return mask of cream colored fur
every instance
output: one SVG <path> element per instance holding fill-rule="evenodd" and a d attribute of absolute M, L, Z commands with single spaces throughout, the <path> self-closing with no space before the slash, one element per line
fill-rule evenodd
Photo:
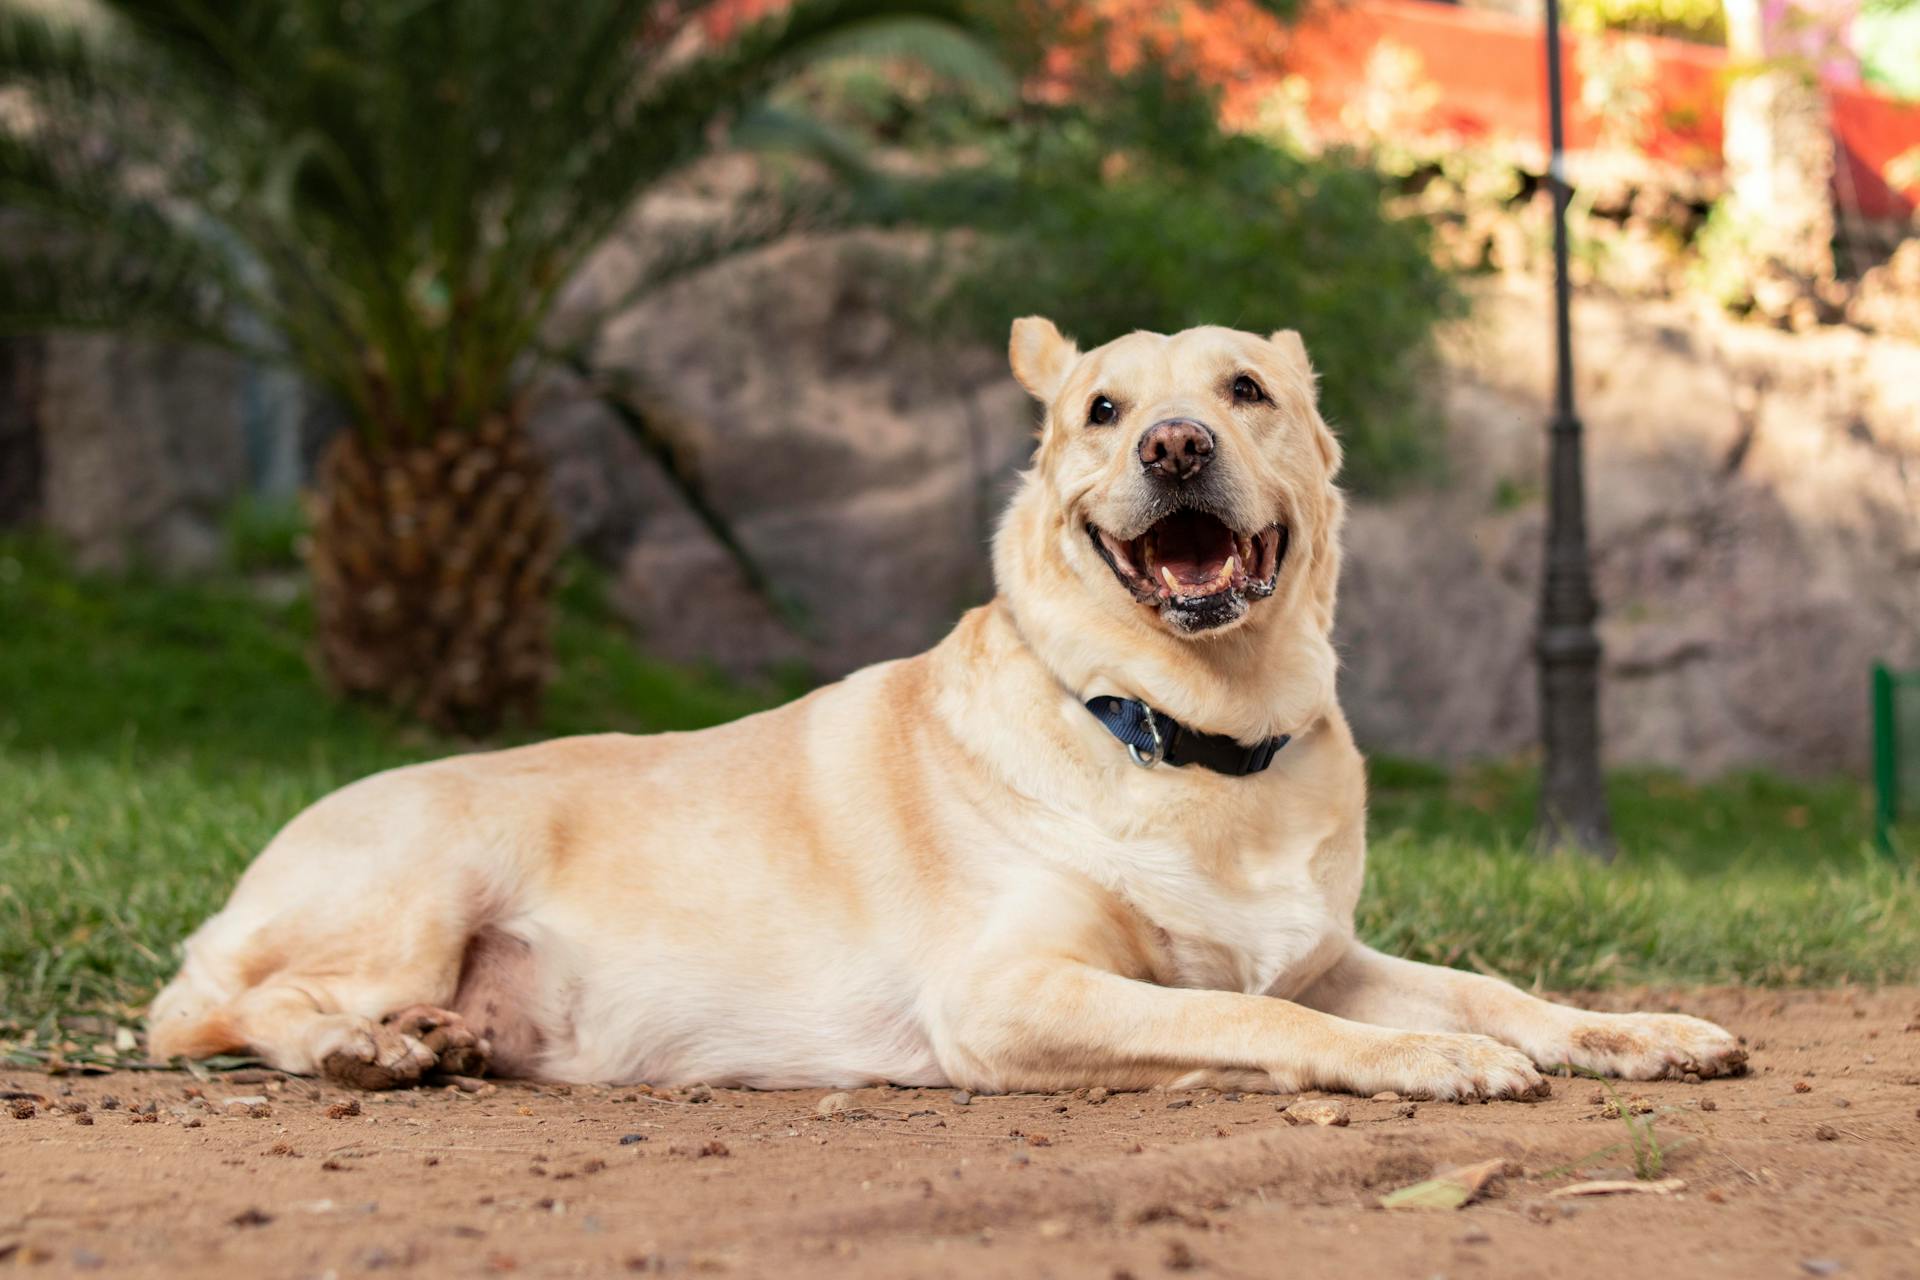
<path fill-rule="evenodd" d="M 1353 937 L 1364 863 L 1364 768 L 1336 699 L 1331 629 L 1339 564 L 1339 446 L 1316 412 L 1313 374 L 1299 337 L 1200 328 L 1169 337 L 1139 332 L 1083 355 L 1043 319 L 1013 327 L 1013 369 L 1048 410 L 1039 446 L 993 547 L 998 593 L 928 654 L 872 667 L 779 709 L 697 734 L 585 737 L 395 770 L 346 787 L 293 819 L 245 874 L 227 906 L 190 937 L 183 970 L 154 1003 L 151 1040 L 158 1055 L 248 1049 L 281 1067 L 378 1087 L 494 1057 L 494 1069 L 558 1080 L 830 1087 L 883 1081 L 984 1090 L 1180 1086 L 1381 1091 L 1438 1098 L 1524 1096 L 1545 1088 L 1538 1068 L 1563 1064 L 1631 1077 L 1738 1069 L 1742 1052 L 1723 1029 L 1686 1016 L 1593 1014 L 1531 997 L 1497 980 L 1380 956 Z M 1188 636 L 1124 590 L 1086 532 L 1138 523 L 1143 482 L 1135 444 L 1143 425 L 1171 416 L 1203 421 L 1216 434 L 1215 477 L 1245 527 L 1283 523 L 1291 536 L 1275 593 L 1221 629 Z M 1294 738 L 1265 773 L 1233 778 L 1195 767 L 1140 769 L 1082 704 L 1097 693 L 1139 698 L 1206 732 Z M 1090 426 L 1086 407 L 1100 393 L 1122 405 L 1117 424 Z M 1269 400 L 1242 405 L 1226 390 L 1241 373 L 1259 382 Z"/>

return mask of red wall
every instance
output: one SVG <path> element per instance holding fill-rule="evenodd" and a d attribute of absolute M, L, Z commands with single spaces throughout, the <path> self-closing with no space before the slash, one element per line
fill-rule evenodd
<path fill-rule="evenodd" d="M 1420 55 L 1425 75 L 1442 91 L 1431 122 L 1470 137 L 1546 138 L 1543 33 L 1538 22 L 1419 0 L 1354 0 L 1320 9 L 1286 39 L 1286 64 L 1312 84 L 1314 106 L 1331 114 L 1362 84 L 1369 54 L 1380 41 L 1389 40 Z M 1717 168 L 1720 162 L 1721 106 L 1731 67 L 1724 49 L 1667 39 L 1639 37 L 1655 52 L 1654 105 L 1645 149 L 1658 156 L 1686 165 Z M 1883 176 L 1887 162 L 1920 143 L 1920 103 L 1895 102 L 1858 88 L 1828 85 L 1833 124 L 1844 172 L 1836 178 L 1837 195 L 1871 218 L 1910 216 L 1920 189 L 1892 190 Z M 1564 89 L 1570 148 L 1591 145 L 1599 129 L 1583 107 L 1577 41 L 1563 40 Z M 1247 106 L 1256 95 L 1255 86 L 1242 79 L 1229 89 L 1229 100 Z"/>

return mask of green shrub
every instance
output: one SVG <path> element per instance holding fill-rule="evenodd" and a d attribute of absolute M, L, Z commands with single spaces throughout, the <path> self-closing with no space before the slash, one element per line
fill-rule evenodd
<path fill-rule="evenodd" d="M 1726 36 L 1726 19 L 1721 0 L 1565 0 L 1562 11 L 1570 27 L 1582 31 L 1616 30 L 1672 37 L 1706 43 L 1724 43 Z"/>

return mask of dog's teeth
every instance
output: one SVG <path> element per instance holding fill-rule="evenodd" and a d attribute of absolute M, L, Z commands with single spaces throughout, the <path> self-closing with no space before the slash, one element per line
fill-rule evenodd
<path fill-rule="evenodd" d="M 1161 573 L 1169 590 L 1175 595 L 1179 595 L 1179 585 L 1170 568 L 1166 566 L 1161 566 Z"/>
<path fill-rule="evenodd" d="M 1230 555 L 1223 570 L 1222 581 L 1230 583 L 1239 571 L 1239 557 L 1235 555 Z"/>

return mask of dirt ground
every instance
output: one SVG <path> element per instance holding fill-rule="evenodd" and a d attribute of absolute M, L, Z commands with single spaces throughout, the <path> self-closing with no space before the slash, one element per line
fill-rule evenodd
<path fill-rule="evenodd" d="M 1594 1081 L 1561 1078 L 1547 1101 L 1467 1106 L 1352 1098 L 1346 1127 L 1290 1122 L 1284 1097 L 1211 1093 L 970 1097 L 943 1090 L 862 1089 L 821 1106 L 826 1091 L 771 1093 L 499 1084 L 369 1096 L 255 1070 L 200 1081 L 179 1073 L 123 1072 L 98 1076 L 0 1075 L 0 1265 L 28 1274 L 319 1276 L 371 1273 L 573 1275 L 629 1272 L 750 1276 L 1234 1276 L 1340 1277 L 1817 1276 L 1920 1277 L 1920 990 L 1610 992 L 1601 1007 L 1684 1008 L 1719 1020 L 1750 1040 L 1752 1072 L 1740 1080 L 1620 1086 L 1630 1113 L 1645 1103 L 1670 1176 L 1686 1184 L 1672 1193 L 1553 1198 L 1552 1190 L 1586 1178 L 1631 1177 L 1626 1128 Z M 1378 1197 L 1440 1170 L 1497 1157 L 1521 1168 L 1460 1210 L 1385 1211 Z"/>

